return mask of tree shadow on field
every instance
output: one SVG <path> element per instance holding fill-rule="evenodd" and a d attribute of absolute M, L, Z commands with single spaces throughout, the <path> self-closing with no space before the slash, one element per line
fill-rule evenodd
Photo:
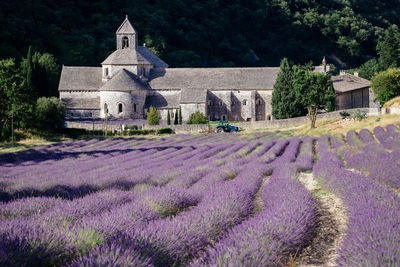
<path fill-rule="evenodd" d="M 173 148 L 179 150 L 185 147 L 183 146 L 162 146 L 160 147 L 138 148 L 133 148 L 104 150 L 78 151 L 68 151 L 57 149 L 54 150 L 44 149 L 39 150 L 35 149 L 31 149 L 23 151 L 13 153 L 5 154 L 0 155 L 0 166 L 5 167 L 13 167 L 21 165 L 26 166 L 39 164 L 39 163 L 50 160 L 57 161 L 65 159 L 74 159 L 80 158 L 84 156 L 88 156 L 101 158 L 103 156 L 109 155 L 113 156 L 125 154 L 137 151 L 143 152 L 156 149 L 156 150 L 161 151 L 166 149 Z"/>

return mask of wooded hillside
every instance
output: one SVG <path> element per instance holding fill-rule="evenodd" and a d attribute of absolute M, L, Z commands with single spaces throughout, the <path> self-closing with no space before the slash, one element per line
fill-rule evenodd
<path fill-rule="evenodd" d="M 281 59 L 285 56 L 296 63 L 303 63 L 311 60 L 319 64 L 325 54 L 329 63 L 347 63 L 347 67 L 358 66 L 369 58 L 376 56 L 376 45 L 379 38 L 388 27 L 393 24 L 400 25 L 400 2 L 396 0 L 343 0 L 323 1 L 301 0 L 235 0 L 214 0 L 200 1 L 178 0 L 140 0 L 126 1 L 122 0 L 108 1 L 103 0 L 81 1 L 20 0 L 18 1 L 0 1 L 0 58 L 25 58 L 29 44 L 37 51 L 53 53 L 60 64 L 98 66 L 115 48 L 115 32 L 127 14 L 139 33 L 139 45 L 145 43 L 172 67 L 257 66 L 278 66 Z"/>

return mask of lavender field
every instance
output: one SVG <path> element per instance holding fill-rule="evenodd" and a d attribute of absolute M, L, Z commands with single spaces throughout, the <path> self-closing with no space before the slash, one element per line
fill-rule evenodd
<path fill-rule="evenodd" d="M 178 135 L 155 139 L 134 138 L 77 140 L 62 142 L 21 152 L 0 155 L 0 266 L 285 266 L 296 256 L 300 258 L 304 249 L 312 244 L 320 223 L 319 207 L 314 195 L 297 179 L 300 173 L 312 173 L 325 189 L 342 200 L 348 217 L 344 239 L 340 242 L 335 261 L 336 266 L 400 266 L 400 129 L 393 124 L 384 128 L 378 127 L 373 130 L 349 131 L 346 136 L 330 136 L 283 139 L 267 134 L 255 134 L 251 136 L 230 134 Z"/>

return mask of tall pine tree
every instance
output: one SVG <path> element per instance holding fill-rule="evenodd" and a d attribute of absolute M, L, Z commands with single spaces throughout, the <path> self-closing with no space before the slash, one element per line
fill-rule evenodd
<path fill-rule="evenodd" d="M 308 113 L 305 108 L 296 97 L 294 86 L 295 71 L 296 67 L 290 64 L 287 58 L 283 58 L 280 65 L 280 70 L 276 81 L 273 90 L 271 103 L 272 107 L 272 114 L 275 119 L 284 119 L 294 117 L 302 116 Z"/>
<path fill-rule="evenodd" d="M 170 111 L 168 109 L 167 116 L 167 125 L 171 125 Z"/>

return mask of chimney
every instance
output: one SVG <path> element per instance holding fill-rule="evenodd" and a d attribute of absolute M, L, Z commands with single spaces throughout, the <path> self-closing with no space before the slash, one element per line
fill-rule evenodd
<path fill-rule="evenodd" d="M 359 75 L 358 71 L 355 71 L 354 74 L 355 77 L 359 77 Z"/>

